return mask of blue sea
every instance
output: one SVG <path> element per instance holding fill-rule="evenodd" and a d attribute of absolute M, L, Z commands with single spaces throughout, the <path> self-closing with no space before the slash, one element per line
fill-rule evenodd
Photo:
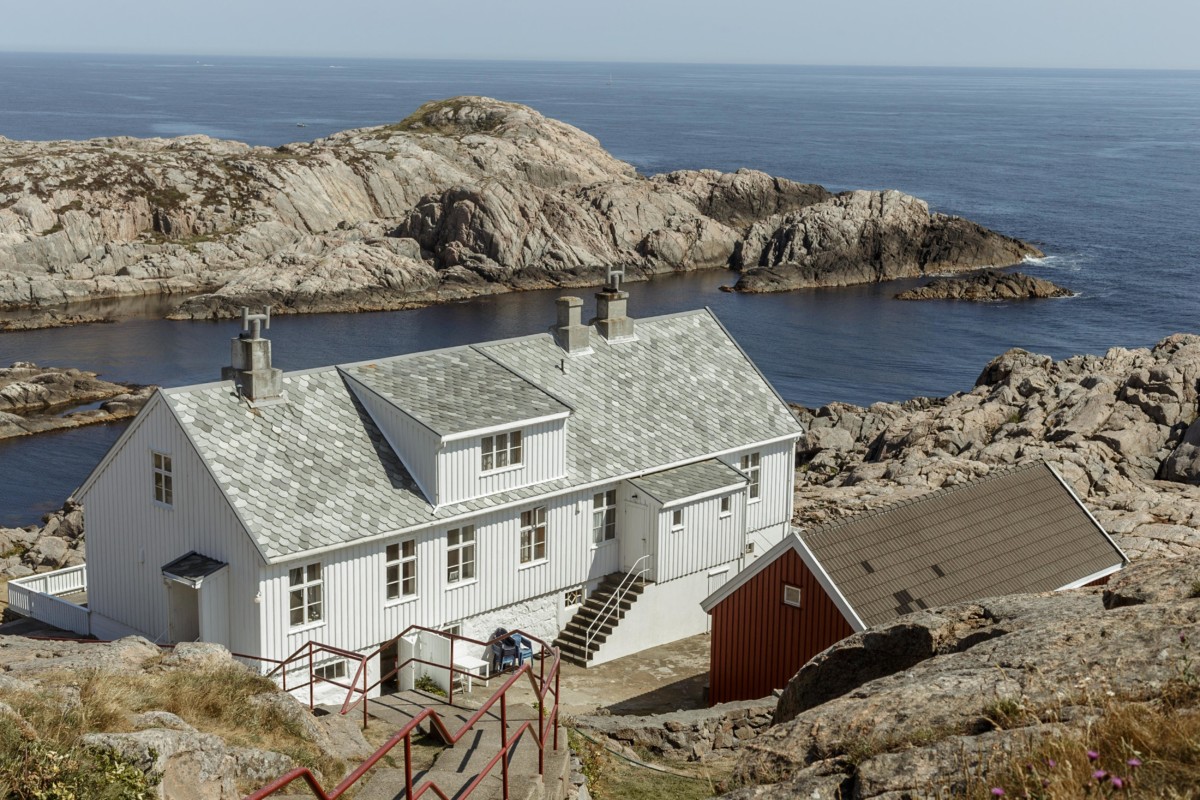
<path fill-rule="evenodd" d="M 631 314 L 642 316 L 711 305 L 786 399 L 814 406 L 838 399 L 861 404 L 968 390 L 987 361 L 1012 346 L 1059 356 L 1152 344 L 1170 333 L 1200 329 L 1195 285 L 1200 254 L 1200 72 L 946 69 L 250 58 L 158 56 L 0 54 L 0 137 L 37 140 L 206 134 L 265 146 L 315 138 L 343 129 L 396 122 L 427 100 L 476 93 L 525 104 L 593 133 L 607 149 L 647 174 L 687 168 L 755 169 L 835 189 L 896 188 L 926 199 L 935 210 L 961 215 L 1038 244 L 1048 258 L 1022 268 L 1078 291 L 1073 299 L 1017 303 L 899 302 L 891 298 L 904 284 L 745 297 L 717 291 L 734 276 L 714 272 L 632 285 Z M 553 292 L 532 292 L 406 312 L 279 318 L 271 332 L 279 365 L 294 369 L 539 331 L 551 324 Z M 177 385 L 214 379 L 227 357 L 232 324 L 164 322 L 154 304 L 134 304 L 135 317 L 120 324 L 0 335 L 0 365 L 19 360 L 83 367 L 117 380 Z M 121 432 L 115 424 L 0 443 L 0 525 L 27 524 L 62 502 Z"/>

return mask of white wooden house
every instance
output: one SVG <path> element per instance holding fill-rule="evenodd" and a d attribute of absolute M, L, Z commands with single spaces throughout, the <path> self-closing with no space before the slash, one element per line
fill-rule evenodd
<path fill-rule="evenodd" d="M 285 374 L 271 366 L 270 342 L 260 336 L 258 317 L 246 317 L 221 382 L 158 391 L 75 495 L 86 506 L 89 632 L 104 639 L 137 632 L 158 642 L 217 641 L 235 651 L 281 659 L 309 640 L 363 653 L 415 623 L 485 639 L 498 626 L 559 640 L 568 655 L 593 664 L 701 632 L 709 623 L 698 603 L 751 559 L 785 537 L 791 517 L 794 446 L 802 431 L 785 404 L 709 310 L 634 321 L 625 315 L 626 293 L 613 285 L 597 294 L 597 319 L 584 326 L 579 298 L 562 298 L 550 333 Z M 596 602 L 624 576 L 638 579 L 623 617 L 594 622 Z"/>

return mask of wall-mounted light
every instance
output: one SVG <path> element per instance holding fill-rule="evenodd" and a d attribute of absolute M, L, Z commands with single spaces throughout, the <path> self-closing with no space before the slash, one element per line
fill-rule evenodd
<path fill-rule="evenodd" d="M 254 597 L 253 602 L 256 604 L 261 604 L 262 600 L 261 590 Z"/>

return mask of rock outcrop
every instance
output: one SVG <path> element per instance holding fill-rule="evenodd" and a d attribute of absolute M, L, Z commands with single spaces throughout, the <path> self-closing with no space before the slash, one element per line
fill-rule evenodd
<path fill-rule="evenodd" d="M 985 367 L 972 391 L 938 399 L 918 398 L 900 404 L 878 403 L 867 408 L 835 403 L 815 411 L 799 409 L 807 434 L 799 447 L 801 464 L 797 477 L 796 524 L 811 526 L 982 476 L 997 468 L 1043 460 L 1053 465 L 1081 496 L 1098 519 L 1132 558 L 1187 554 L 1200 546 L 1200 489 L 1178 480 L 1194 481 L 1197 434 L 1193 433 L 1200 393 L 1200 336 L 1176 333 L 1149 349 L 1112 348 L 1104 356 L 1082 355 L 1059 361 L 1017 349 L 1002 354 Z"/>
<path fill-rule="evenodd" d="M 30 526 L 23 528 L 0 528 L 0 578 L 19 578 L 42 572 L 84 564 L 86 557 L 86 549 L 84 537 L 84 519 L 82 506 L 69 499 L 62 509 L 44 517 L 42 526 Z"/>
<path fill-rule="evenodd" d="M 110 643 L 52 641 L 0 635 L 0 716 L 21 733 L 20 738 L 0 737 L 0 780 L 18 796 L 92 796 L 69 793 L 72 776 L 45 772 L 38 759 L 60 765 L 71 764 L 76 781 L 115 763 L 142 773 L 156 796 L 173 800 L 232 800 L 296 767 L 298 757 L 341 773 L 346 761 L 359 762 L 373 752 L 354 720 L 338 715 L 313 716 L 305 706 L 238 662 L 220 644 L 180 643 L 169 654 L 143 638 L 131 637 Z M 11 774 L 13 750 L 21 750 L 29 773 Z M 29 720 L 60 720 L 57 726 L 34 725 Z M 38 794 L 49 779 L 56 791 Z M 90 768 L 85 763 L 101 756 Z"/>
<path fill-rule="evenodd" d="M 857 191 L 845 193 L 794 212 L 754 222 L 736 252 L 732 264 L 743 273 L 733 289 L 746 292 L 772 292 L 815 287 L 849 285 L 1014 264 L 1027 257 L 1041 256 L 1041 252 L 1029 244 L 993 232 L 963 218 L 931 213 L 923 200 L 893 190 L 881 192 Z"/>
<path fill-rule="evenodd" d="M 17 362 L 6 368 L 0 368 L 0 439 L 91 424 L 110 422 L 135 416 L 157 387 L 118 384 L 100 380 L 95 373 L 69 368 L 42 367 L 28 362 Z M 67 409 L 99 402 L 96 408 L 73 412 Z"/>
<path fill-rule="evenodd" d="M 977 302 L 1068 297 L 1075 295 L 1072 291 L 1046 280 L 1016 272 L 1006 273 L 995 270 L 986 270 L 978 274 L 953 278 L 937 278 L 922 286 L 907 290 L 896 295 L 896 299 L 907 300 L 945 299 Z"/>
<path fill-rule="evenodd" d="M 1130 704 L 1155 703 L 1171 690 L 1190 691 L 1188 642 L 1200 633 L 1200 602 L 1194 598 L 1200 557 L 1136 563 L 1115 578 L 1107 590 L 1092 589 L 984 600 L 921 612 L 848 637 L 808 662 L 788 685 L 776 710 L 773 726 L 744 746 L 732 781 L 744 787 L 728 796 L 738 798 L 887 798 L 982 794 L 1004 781 L 991 773 L 998 763 L 1032 760 L 1022 754 L 1044 741 L 1087 737 L 1091 725 Z"/>
<path fill-rule="evenodd" d="M 811 272 L 800 285 L 833 285 L 1015 262 L 1034 249 L 959 219 L 930 214 L 924 202 L 897 192 L 856 192 L 833 196 L 823 188 L 753 172 L 682 171 L 646 179 L 602 149 L 594 137 L 522 106 L 475 96 L 428 103 L 399 124 L 339 133 L 317 141 L 267 148 L 199 136 L 141 140 L 122 137 L 81 142 L 19 142 L 0 139 L 0 309 L 39 308 L 96 297 L 203 293 L 183 302 L 173 316 L 189 319 L 228 315 L 243 304 L 271 303 L 281 312 L 388 309 L 511 289 L 599 284 L 606 265 L 625 265 L 631 279 L 675 270 L 796 265 Z M 763 284 L 749 275 L 744 289 Z"/>

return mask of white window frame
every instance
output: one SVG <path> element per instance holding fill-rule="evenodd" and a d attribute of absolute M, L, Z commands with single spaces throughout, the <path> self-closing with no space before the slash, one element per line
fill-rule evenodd
<path fill-rule="evenodd" d="M 174 477 L 172 456 L 168 453 L 151 450 L 152 481 L 153 495 L 155 502 L 162 506 L 170 508 L 174 507 L 173 477 Z"/>
<path fill-rule="evenodd" d="M 682 532 L 684 528 L 683 508 L 679 508 L 672 511 L 671 530 L 674 533 Z"/>
<path fill-rule="evenodd" d="M 750 481 L 747 487 L 748 495 L 748 502 L 753 503 L 761 500 L 761 452 L 755 452 L 741 456 L 741 470 Z"/>
<path fill-rule="evenodd" d="M 328 681 L 343 679 L 347 678 L 347 665 L 345 659 L 335 659 L 315 666 L 313 670 L 314 676 L 323 680 Z"/>
<path fill-rule="evenodd" d="M 323 624 L 325 606 L 323 586 L 323 572 L 321 562 L 317 561 L 296 567 L 291 567 L 288 572 L 289 628 L 295 629 Z M 296 611 L 300 611 L 300 621 L 295 621 Z"/>
<path fill-rule="evenodd" d="M 731 516 L 732 512 L 732 496 L 727 495 L 720 498 L 719 503 L 719 517 L 724 518 Z"/>
<path fill-rule="evenodd" d="M 490 473 L 503 470 L 519 468 L 523 465 L 523 435 L 520 429 L 484 436 L 481 440 L 481 473 Z"/>
<path fill-rule="evenodd" d="M 800 609 L 802 601 L 802 592 L 801 587 L 785 583 L 783 587 L 783 604 Z"/>
<path fill-rule="evenodd" d="M 616 533 L 617 494 L 615 488 L 605 491 L 598 492 L 593 495 L 592 513 L 593 511 L 592 540 L 593 546 L 599 546 L 615 539 Z"/>
<path fill-rule="evenodd" d="M 446 575 L 447 585 L 460 585 L 476 581 L 476 539 L 475 526 L 471 523 L 454 528 L 449 529 L 446 536 L 447 548 Z"/>
<path fill-rule="evenodd" d="M 542 505 L 521 512 L 520 523 L 520 537 L 519 558 L 522 565 L 540 563 L 547 560 L 547 507 Z"/>
<path fill-rule="evenodd" d="M 410 538 L 387 545 L 385 552 L 385 596 L 387 601 L 410 600 L 417 597 L 417 551 L 415 538 Z"/>

